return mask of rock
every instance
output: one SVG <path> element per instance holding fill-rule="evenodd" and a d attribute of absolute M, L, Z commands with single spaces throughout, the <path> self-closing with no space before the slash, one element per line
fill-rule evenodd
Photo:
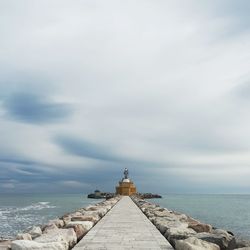
<path fill-rule="evenodd" d="M 67 224 L 68 228 L 73 228 L 75 232 L 77 237 L 77 241 L 79 241 L 88 231 L 83 225 L 79 224 L 76 224 L 72 225 L 68 225 Z"/>
<path fill-rule="evenodd" d="M 188 217 L 187 224 L 188 222 L 188 227 L 191 228 L 197 232 L 197 233 L 208 232 L 210 233 L 212 230 L 212 226 L 208 224 L 205 224 L 193 219 L 193 218 Z"/>
<path fill-rule="evenodd" d="M 156 218 L 152 221 L 160 232 L 163 234 L 170 228 L 184 227 L 186 227 L 187 229 L 188 224 L 184 224 L 174 218 L 168 217 L 163 217 L 165 218 L 159 217 L 161 218 Z"/>
<path fill-rule="evenodd" d="M 67 250 L 68 248 L 68 244 L 67 246 L 66 242 L 57 242 L 39 243 L 34 241 L 24 240 L 16 240 L 12 242 L 11 247 L 12 250 L 50 250 Z"/>
<path fill-rule="evenodd" d="M 17 234 L 16 239 L 19 240 L 32 240 L 32 236 L 28 233 L 24 233 L 22 234 Z"/>
<path fill-rule="evenodd" d="M 11 249 L 11 241 L 9 240 L 0 240 L 0 250 L 7 250 Z"/>
<path fill-rule="evenodd" d="M 211 243 L 198 239 L 194 237 L 190 237 L 190 238 L 183 240 L 177 240 L 175 244 L 175 249 L 178 250 L 214 250 L 220 250 L 219 246 L 215 244 Z"/>
<path fill-rule="evenodd" d="M 95 205 L 90 205 L 86 207 L 85 210 L 88 211 L 94 211 L 98 209 L 99 208 Z"/>
<path fill-rule="evenodd" d="M 106 207 L 102 207 L 97 210 L 99 216 L 102 218 L 110 209 Z"/>
<path fill-rule="evenodd" d="M 215 229 L 217 230 L 212 230 L 212 233 L 199 233 L 195 236 L 198 238 L 206 241 L 209 242 L 217 244 L 221 249 L 222 250 L 231 250 L 236 248 L 236 242 L 235 237 L 225 231 L 220 229 Z"/>
<path fill-rule="evenodd" d="M 65 224 L 63 220 L 61 219 L 53 219 L 55 220 L 50 220 L 48 224 L 55 224 L 58 228 L 62 228 L 64 225 Z"/>
<path fill-rule="evenodd" d="M 158 211 L 160 210 L 156 211 L 152 211 L 152 213 L 155 215 L 153 216 L 160 217 L 167 217 L 171 216 L 171 214 L 168 210 Z"/>
<path fill-rule="evenodd" d="M 179 220 L 182 222 L 186 222 L 188 220 L 188 216 L 184 214 L 176 213 L 178 212 L 174 212 L 172 213 L 173 215 L 174 216 Z"/>
<path fill-rule="evenodd" d="M 69 215 L 65 215 L 62 217 L 61 218 L 63 221 L 65 225 L 71 221 L 71 216 Z"/>
<path fill-rule="evenodd" d="M 84 214 L 85 212 L 86 211 L 81 212 L 77 211 L 68 215 L 72 217 L 76 216 L 80 216 Z"/>
<path fill-rule="evenodd" d="M 32 228 L 28 233 L 31 235 L 32 239 L 33 239 L 40 236 L 41 234 L 42 236 L 42 231 L 40 227 L 36 226 Z"/>
<path fill-rule="evenodd" d="M 241 248 L 235 248 L 238 250 L 250 250 L 250 247 L 243 247 Z"/>
<path fill-rule="evenodd" d="M 99 221 L 101 218 L 98 213 L 97 211 L 87 211 L 82 215 L 88 217 L 92 217 L 93 218 L 92 221 L 95 222 Z"/>
<path fill-rule="evenodd" d="M 69 223 L 66 225 L 66 228 L 74 228 L 74 225 L 82 225 L 83 228 L 88 231 L 89 230 L 93 227 L 94 223 L 91 221 L 73 221 Z"/>
<path fill-rule="evenodd" d="M 71 220 L 72 221 L 91 221 L 95 223 L 99 221 L 100 217 L 99 216 L 95 216 L 94 214 L 94 216 L 88 215 L 83 215 L 81 216 L 72 217 Z"/>
<path fill-rule="evenodd" d="M 250 247 L 250 241 L 243 240 L 239 240 L 237 239 L 236 243 L 236 247 L 239 248 Z"/>
<path fill-rule="evenodd" d="M 190 237 L 195 236 L 197 234 L 193 229 L 181 226 L 179 227 L 172 227 L 168 229 L 164 235 L 172 245 L 175 245 L 176 240 L 181 240 L 186 239 Z"/>
<path fill-rule="evenodd" d="M 48 233 L 49 231 L 58 229 L 58 227 L 53 223 L 49 223 L 45 225 L 44 225 L 43 229 L 43 233 Z"/>
<path fill-rule="evenodd" d="M 61 229 L 51 230 L 47 233 L 41 234 L 43 235 L 35 239 L 35 241 L 40 243 L 53 242 L 60 242 L 64 241 L 70 246 L 68 247 L 73 247 L 77 242 L 77 237 L 75 232 L 73 228 L 70 228 L 66 229 Z"/>

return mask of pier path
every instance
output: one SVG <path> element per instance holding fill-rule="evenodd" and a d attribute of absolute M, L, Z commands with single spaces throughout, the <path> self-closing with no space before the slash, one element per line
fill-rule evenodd
<path fill-rule="evenodd" d="M 110 249 L 115 250 L 144 249 L 161 250 L 163 249 L 168 250 L 173 249 L 169 242 L 161 234 L 136 205 L 129 196 L 123 196 L 119 202 L 93 227 L 73 249 L 76 250 L 89 250 L 91 249 L 106 250 Z"/>

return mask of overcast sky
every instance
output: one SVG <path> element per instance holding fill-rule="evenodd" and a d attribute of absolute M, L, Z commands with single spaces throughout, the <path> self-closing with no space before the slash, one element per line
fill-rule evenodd
<path fill-rule="evenodd" d="M 186 1 L 164 0 L 132 0 L 126 1 L 112 0 L 52 0 L 0 0 L 0 192 L 90 192 L 97 188 L 103 191 L 114 191 L 125 167 L 129 168 L 131 178 L 140 192 L 177 193 L 250 193 L 250 14 L 250 2 L 246 0 L 209 0 L 205 1 L 193 0 Z"/>

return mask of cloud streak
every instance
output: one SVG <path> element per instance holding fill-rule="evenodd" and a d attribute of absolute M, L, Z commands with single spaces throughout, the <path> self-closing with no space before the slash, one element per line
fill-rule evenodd
<path fill-rule="evenodd" d="M 10 96 L 3 101 L 3 106 L 7 114 L 7 116 L 14 120 L 24 122 L 36 124 L 41 124 L 48 123 L 59 122 L 67 118 L 71 115 L 72 110 L 70 106 L 65 104 L 61 103 L 54 102 L 47 99 L 46 96 L 42 96 L 35 94 L 28 93 L 22 92 L 24 93 L 15 93 Z"/>

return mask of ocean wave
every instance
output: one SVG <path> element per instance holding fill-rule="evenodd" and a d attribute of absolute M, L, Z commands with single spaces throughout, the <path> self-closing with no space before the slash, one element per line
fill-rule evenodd
<path fill-rule="evenodd" d="M 49 206 L 50 202 L 37 202 L 39 203 L 34 203 L 28 206 L 21 208 L 17 208 L 17 211 L 22 211 L 35 210 L 39 210 L 52 208 L 56 208 L 56 206 L 50 205 Z"/>

